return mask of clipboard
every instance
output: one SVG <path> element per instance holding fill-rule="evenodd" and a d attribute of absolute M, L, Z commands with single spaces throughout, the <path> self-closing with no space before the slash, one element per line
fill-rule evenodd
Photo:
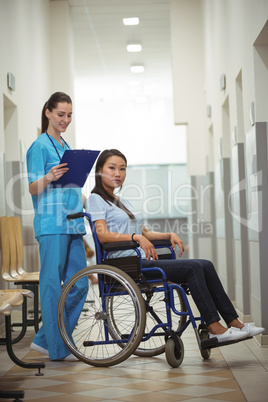
<path fill-rule="evenodd" d="M 101 151 L 89 150 L 65 150 L 65 151 L 59 163 L 68 163 L 69 170 L 59 179 L 57 181 L 53 181 L 50 186 L 54 188 L 69 187 L 69 188 L 78 187 L 82 188 L 83 187 L 90 172 L 100 152 Z"/>

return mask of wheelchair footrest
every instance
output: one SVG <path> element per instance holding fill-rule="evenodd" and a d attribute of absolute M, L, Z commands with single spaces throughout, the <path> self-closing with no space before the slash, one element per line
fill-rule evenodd
<path fill-rule="evenodd" d="M 218 347 L 225 346 L 247 340 L 254 338 L 251 336 L 247 336 L 249 337 L 241 339 L 230 341 L 222 342 L 218 342 L 217 338 L 205 339 L 201 341 L 201 350 L 208 349 L 210 349 Z"/>

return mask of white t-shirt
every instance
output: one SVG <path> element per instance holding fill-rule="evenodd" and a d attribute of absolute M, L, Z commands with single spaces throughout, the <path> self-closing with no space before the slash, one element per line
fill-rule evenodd
<path fill-rule="evenodd" d="M 93 222 L 100 220 L 105 220 L 109 231 L 115 232 L 123 234 L 142 234 L 142 220 L 139 214 L 135 210 L 133 206 L 129 201 L 125 199 L 120 197 L 120 200 L 128 210 L 132 212 L 135 217 L 135 221 L 132 221 L 126 212 L 114 204 L 110 202 L 106 202 L 102 197 L 97 194 L 92 193 L 88 199 L 86 205 L 86 212 L 90 214 Z M 137 255 L 134 250 L 122 250 L 124 251 L 111 252 L 109 255 L 110 258 L 122 257 L 134 255 Z M 145 258 L 145 254 L 143 250 L 139 248 L 142 258 Z"/>

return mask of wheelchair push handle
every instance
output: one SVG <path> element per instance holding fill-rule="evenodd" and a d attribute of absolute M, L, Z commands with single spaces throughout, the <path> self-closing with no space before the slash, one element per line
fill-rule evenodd
<path fill-rule="evenodd" d="M 69 220 L 81 218 L 85 216 L 86 215 L 82 212 L 77 212 L 79 213 L 75 213 L 67 215 L 67 220 Z"/>

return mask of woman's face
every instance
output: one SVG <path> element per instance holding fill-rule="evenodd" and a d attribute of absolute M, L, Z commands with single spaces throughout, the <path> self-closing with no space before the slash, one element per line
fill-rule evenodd
<path fill-rule="evenodd" d="M 72 104 L 66 102 L 62 103 L 59 102 L 56 108 L 51 111 L 47 109 L 45 113 L 49 121 L 48 128 L 48 132 L 51 134 L 57 133 L 58 134 L 65 132 L 69 124 L 71 123 L 72 119 Z"/>
<path fill-rule="evenodd" d="M 123 185 L 126 175 L 126 163 L 124 159 L 118 156 L 112 156 L 108 158 L 107 159 L 105 163 L 98 173 L 100 173 L 103 186 L 108 193 L 113 193 L 114 189 L 119 187 Z"/>

